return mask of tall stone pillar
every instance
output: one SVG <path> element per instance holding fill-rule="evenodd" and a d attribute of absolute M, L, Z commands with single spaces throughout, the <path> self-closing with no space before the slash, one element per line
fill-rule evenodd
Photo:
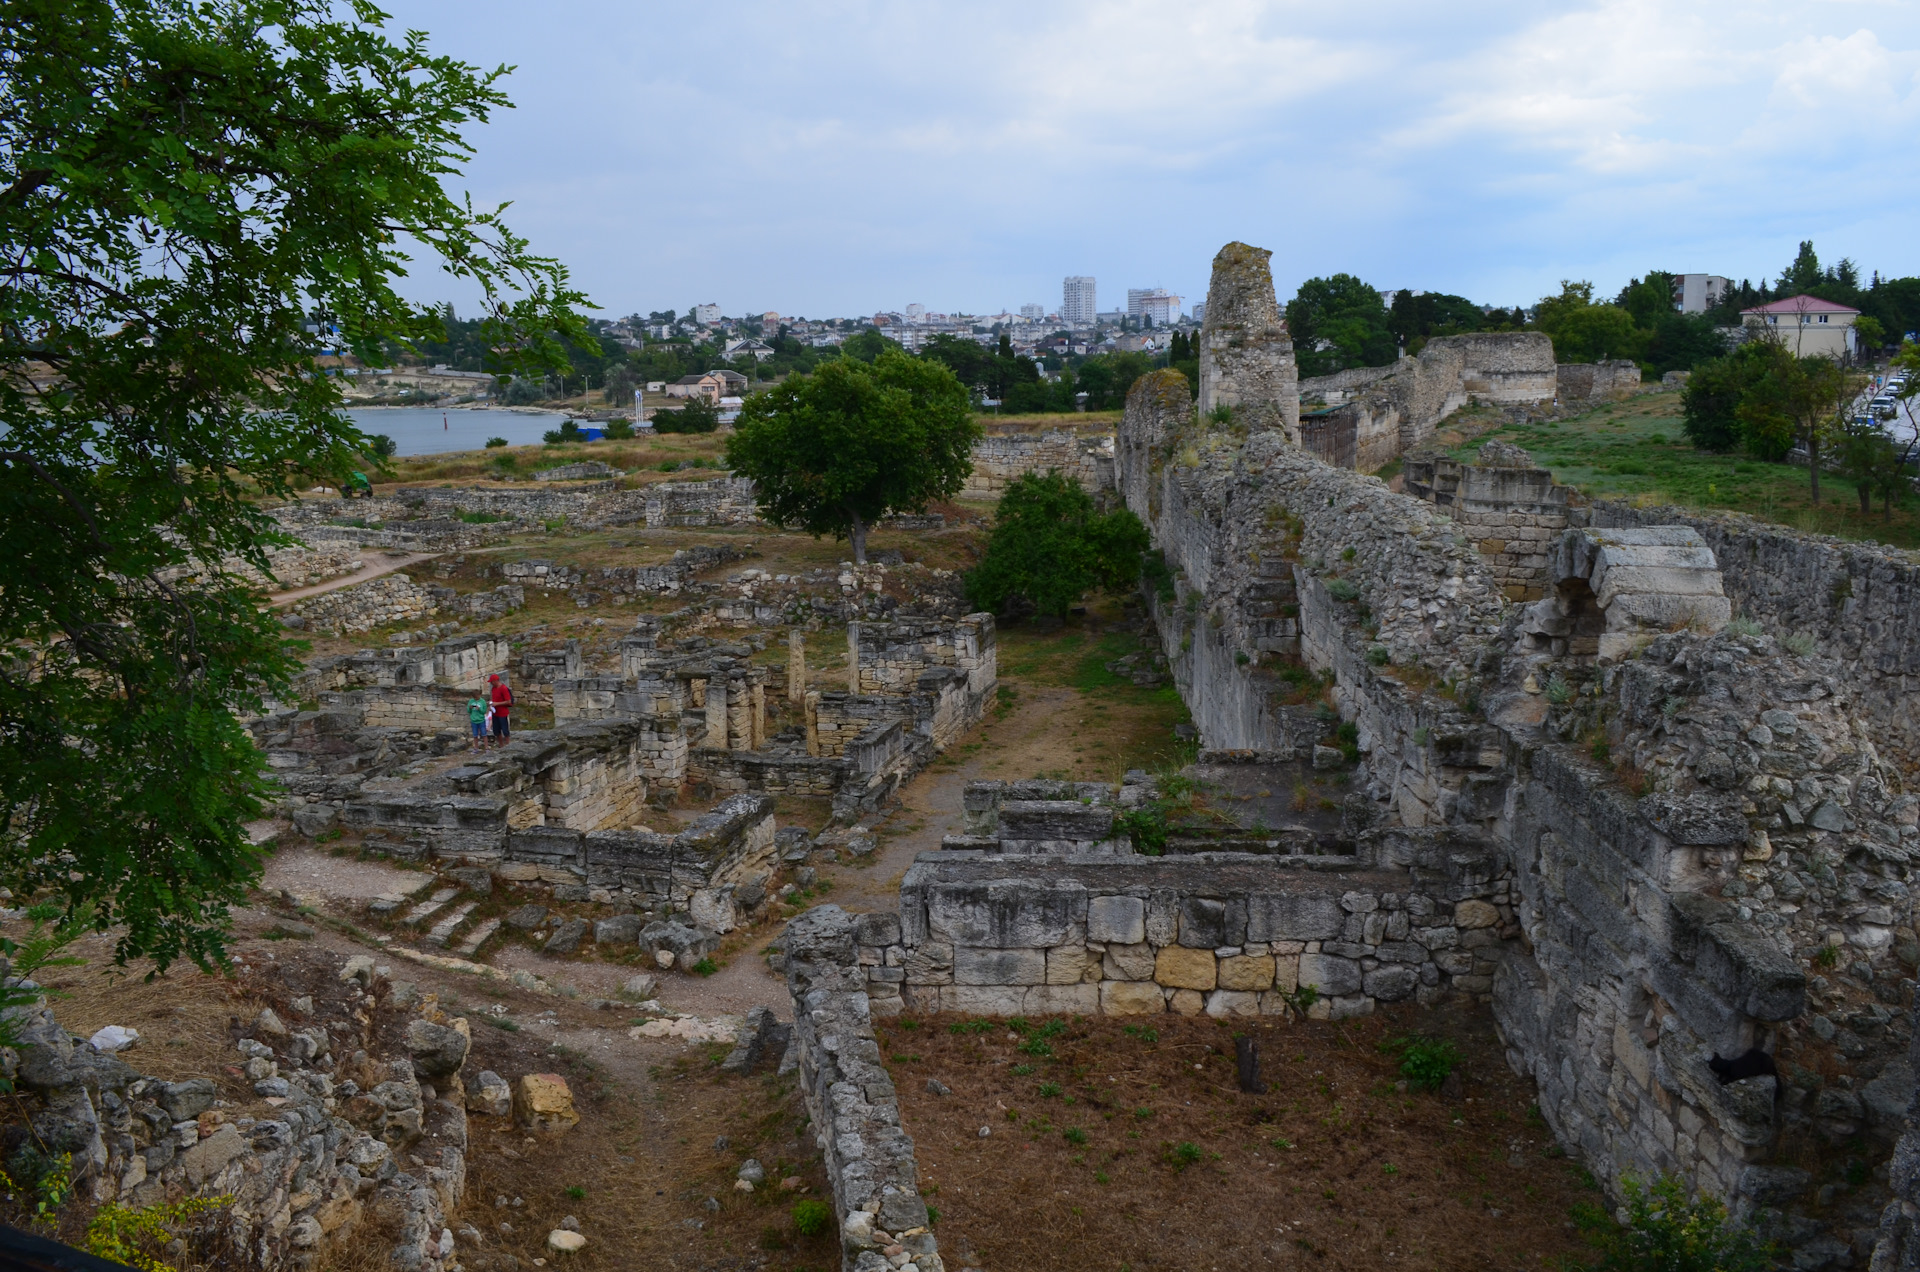
<path fill-rule="evenodd" d="M 806 691 L 805 638 L 804 632 L 796 627 L 789 632 L 789 656 L 787 669 L 788 681 L 788 699 L 793 704 L 800 707 L 804 702 Z"/>
<path fill-rule="evenodd" d="M 717 675 L 707 682 L 705 695 L 706 747 L 728 750 L 728 692 L 726 680 Z"/>
<path fill-rule="evenodd" d="M 729 679 L 727 690 L 727 746 L 732 750 L 750 751 L 754 749 L 752 718 L 752 693 L 746 680 L 742 678 Z"/>
<path fill-rule="evenodd" d="M 807 754 L 815 758 L 821 754 L 819 739 L 817 718 L 820 696 L 819 692 L 808 692 L 805 696 L 804 705 L 805 731 Z"/>
<path fill-rule="evenodd" d="M 1251 431 L 1278 431 L 1290 445 L 1300 445 L 1298 377 L 1293 348 L 1275 292 L 1269 265 L 1270 251 L 1235 241 L 1224 246 L 1214 260 L 1201 338 L 1198 409 L 1203 422 L 1217 405 L 1232 407 L 1236 423 Z"/>
<path fill-rule="evenodd" d="M 848 627 L 848 693 L 858 696 L 861 692 L 860 679 L 860 635 L 858 622 L 851 622 Z"/>
<path fill-rule="evenodd" d="M 766 696 L 764 683 L 755 682 L 750 689 L 750 729 L 751 744 L 749 749 L 757 751 L 765 746 L 767 738 L 765 700 Z"/>

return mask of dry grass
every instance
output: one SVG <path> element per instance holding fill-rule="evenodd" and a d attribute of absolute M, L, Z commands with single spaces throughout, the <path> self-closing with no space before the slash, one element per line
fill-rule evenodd
<path fill-rule="evenodd" d="M 1532 1107 L 1533 1089 L 1507 1071 L 1484 1012 L 1407 1009 L 1341 1023 L 1161 1017 L 1073 1019 L 1041 1048 L 1011 1032 L 1007 1021 L 974 1022 L 952 1015 L 886 1021 L 877 1030 L 901 1099 L 947 1263 L 1026 1272 L 1264 1267 L 1329 1269 L 1534 1267 L 1579 1248 L 1567 1219 L 1573 1203 L 1589 1196 L 1581 1171 L 1559 1157 Z M 1380 1044 L 1413 1032 L 1450 1037 L 1467 1057 L 1459 1100 L 1398 1088 L 1397 1056 Z M 1242 1032 L 1259 1041 L 1267 1095 L 1237 1090 L 1233 1038 Z M 945 1098 L 926 1091 L 929 1077 L 953 1088 Z"/>

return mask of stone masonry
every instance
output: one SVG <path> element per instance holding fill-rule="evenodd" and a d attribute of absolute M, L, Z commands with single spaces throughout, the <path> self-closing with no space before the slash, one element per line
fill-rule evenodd
<path fill-rule="evenodd" d="M 1203 417 L 1220 405 L 1234 409 L 1239 427 L 1254 431 L 1275 431 L 1291 445 L 1300 443 L 1297 374 L 1292 344 L 1276 297 L 1269 265 L 1270 251 L 1235 242 L 1224 246 L 1213 262 L 1199 357 L 1198 410 Z"/>

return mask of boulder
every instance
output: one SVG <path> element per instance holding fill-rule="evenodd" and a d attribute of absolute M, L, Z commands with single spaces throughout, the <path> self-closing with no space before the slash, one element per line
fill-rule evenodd
<path fill-rule="evenodd" d="M 721 934 L 732 931 L 737 923 L 732 887 L 697 889 L 689 898 L 689 915 L 695 924 Z"/>
<path fill-rule="evenodd" d="M 424 1019 L 416 1019 L 407 1026 L 405 1041 L 417 1076 L 425 1078 L 437 1077 L 458 1072 L 471 1048 L 468 1036 L 457 1028 L 436 1024 Z"/>
<path fill-rule="evenodd" d="M 645 973 L 640 973 L 629 978 L 623 983 L 619 992 L 621 997 L 633 1001 L 642 1002 L 656 998 L 658 994 L 658 981 L 655 976 Z"/>
<path fill-rule="evenodd" d="M 445 875 L 471 894 L 479 896 L 487 896 L 491 894 L 493 882 L 491 872 L 484 867 L 457 867 L 444 871 Z"/>
<path fill-rule="evenodd" d="M 717 949 L 720 935 L 710 929 L 697 926 L 688 926 L 677 921 L 655 921 L 642 929 L 639 940 L 640 946 L 654 953 L 666 952 L 673 956 L 673 965 L 689 966 Z"/>
<path fill-rule="evenodd" d="M 174 1123 L 191 1120 L 212 1108 L 215 1098 L 215 1087 L 209 1079 L 193 1078 L 184 1081 L 164 1084 L 149 1094 Z"/>
<path fill-rule="evenodd" d="M 547 907 L 535 904 L 526 904 L 512 910 L 505 917 L 505 921 L 508 926 L 524 931 L 528 931 L 538 928 L 545 922 L 548 912 Z"/>
<path fill-rule="evenodd" d="M 597 945 L 634 945 L 638 942 L 640 931 L 644 924 L 642 916 L 635 914 L 624 914 L 597 921 L 594 925 L 594 940 Z"/>
<path fill-rule="evenodd" d="M 139 1031 L 130 1027 L 114 1025 L 109 1025 L 98 1030 L 88 1041 L 101 1054 L 109 1054 L 124 1050 L 134 1045 L 140 1037 Z"/>
<path fill-rule="evenodd" d="M 508 1083 L 497 1074 L 489 1070 L 482 1070 L 466 1094 L 466 1106 L 469 1112 L 495 1117 L 505 1117 L 511 1115 L 513 1108 L 513 1093 Z"/>
<path fill-rule="evenodd" d="M 554 930 L 547 940 L 543 948 L 544 952 L 551 954 L 571 954 L 577 952 L 580 944 L 588 929 L 588 922 L 584 919 L 577 918 L 567 920 Z"/>
<path fill-rule="evenodd" d="M 518 1124 L 528 1129 L 552 1132 L 564 1132 L 578 1123 L 580 1117 L 575 1110 L 568 1085 L 563 1077 L 555 1074 L 527 1074 L 520 1079 L 513 1096 L 513 1111 Z"/>

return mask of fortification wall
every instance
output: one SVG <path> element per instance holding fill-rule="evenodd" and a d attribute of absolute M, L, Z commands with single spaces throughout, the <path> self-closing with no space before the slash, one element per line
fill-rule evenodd
<path fill-rule="evenodd" d="M 1040 434 L 988 434 L 978 439 L 972 447 L 972 468 L 966 480 L 965 493 L 976 496 L 996 495 L 1014 480 L 1025 474 L 1057 471 L 1094 493 L 1113 488 L 1113 437 L 1084 438 L 1066 430 L 1050 430 Z"/>
<path fill-rule="evenodd" d="M 1651 630 L 1620 645 L 1586 650 L 1526 633 L 1530 610 L 1507 599 L 1497 559 L 1434 507 L 1251 434 L 1171 429 L 1143 393 L 1118 438 L 1124 497 L 1145 512 L 1173 578 L 1150 599 L 1176 680 L 1207 746 L 1295 752 L 1288 639 L 1308 670 L 1331 675 L 1330 698 L 1358 735 L 1356 776 L 1377 830 L 1450 834 L 1489 845 L 1526 938 L 1503 951 L 1491 993 L 1513 1065 L 1540 1081 L 1547 1121 L 1610 1187 L 1626 1174 L 1675 1169 L 1744 1209 L 1798 1205 L 1810 1177 L 1780 1157 L 1857 1136 L 1889 1145 L 1911 1085 L 1894 950 L 1912 934 L 1911 867 L 1920 846 L 1920 802 L 1903 793 L 1911 780 L 1880 750 L 1864 699 L 1881 685 L 1817 654 L 1793 654 L 1768 635 Z M 1714 1081 L 1707 1061 L 1751 1046 L 1786 1057 L 1776 1121 L 1771 1080 Z M 1839 1064 L 1855 1091 L 1841 1098 L 1812 1075 Z M 1806 962 L 1825 947 L 1835 972 L 1811 982 Z M 1809 1219 L 1793 1232 L 1804 1247 L 1828 1221 Z M 1474 500 L 1513 509 L 1492 487 Z M 1860 1023 L 1841 1038 L 1834 1011 Z M 1811 571 L 1833 560 L 1804 547 Z M 1824 1010 L 1809 1019 L 1810 989 Z M 1901 577 L 1888 561 L 1882 587 Z"/>
<path fill-rule="evenodd" d="M 1277 432 L 1288 444 L 1299 444 L 1300 430 L 1297 371 L 1292 344 L 1275 294 L 1269 263 L 1270 251 L 1235 242 L 1224 246 L 1213 262 L 1199 352 L 1198 413 L 1204 417 L 1221 405 L 1232 409 L 1241 428 Z"/>
<path fill-rule="evenodd" d="M 1560 364 L 1556 369 L 1555 389 L 1557 397 L 1564 401 L 1576 401 L 1626 396 L 1638 390 L 1642 379 L 1639 366 L 1631 360 L 1618 359 L 1592 364 Z"/>

